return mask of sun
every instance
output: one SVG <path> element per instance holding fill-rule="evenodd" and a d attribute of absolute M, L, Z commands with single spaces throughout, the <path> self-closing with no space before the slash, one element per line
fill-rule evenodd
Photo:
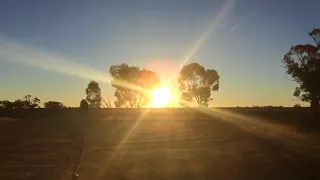
<path fill-rule="evenodd" d="M 152 94 L 152 101 L 149 106 L 152 107 L 168 107 L 172 98 L 172 97 L 170 89 L 166 86 L 162 86 L 162 87 L 157 88 L 153 90 L 151 96 Z"/>

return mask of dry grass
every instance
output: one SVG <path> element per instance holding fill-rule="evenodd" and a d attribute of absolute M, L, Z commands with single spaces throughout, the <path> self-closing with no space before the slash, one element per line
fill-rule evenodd
<path fill-rule="evenodd" d="M 183 113 L 154 112 L 145 115 L 135 127 L 140 114 L 101 115 L 95 116 L 95 122 L 91 127 L 87 139 L 87 144 L 83 160 L 79 169 L 80 180 L 98 179 L 184 179 L 320 179 L 318 171 L 320 163 L 316 144 L 304 142 L 294 137 L 285 137 L 281 135 L 268 136 L 260 132 L 271 132 L 280 126 L 281 131 L 287 131 L 291 123 L 282 123 L 288 121 L 285 117 L 294 117 L 287 112 L 260 112 L 240 111 L 232 110 L 237 114 L 255 119 L 259 122 L 269 123 L 271 126 L 262 126 L 255 129 L 250 127 L 250 121 L 244 126 L 239 126 L 242 119 L 235 116 L 232 120 L 214 116 L 182 115 Z M 30 118 L 11 121 L 0 121 L 0 179 L 11 180 L 27 179 L 40 180 L 59 180 L 70 171 L 70 165 L 67 157 L 74 151 L 75 146 L 71 134 L 77 130 L 80 116 L 70 116 L 63 119 Z M 313 148 L 312 152 L 307 150 Z"/>

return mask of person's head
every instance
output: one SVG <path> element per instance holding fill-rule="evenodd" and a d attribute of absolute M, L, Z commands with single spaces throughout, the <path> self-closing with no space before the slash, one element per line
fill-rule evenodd
<path fill-rule="evenodd" d="M 80 103 L 80 108 L 88 108 L 88 103 L 84 98 Z"/>

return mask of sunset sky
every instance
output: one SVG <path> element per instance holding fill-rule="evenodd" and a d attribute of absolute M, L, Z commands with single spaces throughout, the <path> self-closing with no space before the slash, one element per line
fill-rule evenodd
<path fill-rule="evenodd" d="M 158 73 L 167 82 L 172 78 L 171 85 L 176 87 L 176 74 L 184 63 L 197 62 L 205 67 L 217 70 L 221 77 L 219 92 L 213 94 L 212 106 L 235 106 L 274 105 L 291 106 L 299 102 L 292 94 L 296 85 L 285 78 L 285 72 L 282 66 L 282 58 L 292 45 L 312 43 L 311 39 L 306 35 L 305 29 L 320 28 L 319 15 L 320 0 L 314 0 L 297 1 L 291 0 L 233 0 L 229 1 L 219 0 L 118 0 L 110 1 L 59 0 L 50 1 L 38 0 L 10 0 L 1 2 L 0 9 L 0 75 L 1 87 L 0 100 L 14 100 L 28 94 L 40 98 L 43 102 L 51 100 L 61 101 L 68 106 L 78 106 L 81 99 L 85 98 L 85 88 L 91 79 L 96 80 L 100 83 L 104 99 L 110 99 L 113 94 L 108 71 L 110 65 L 124 63 L 150 69 Z"/>

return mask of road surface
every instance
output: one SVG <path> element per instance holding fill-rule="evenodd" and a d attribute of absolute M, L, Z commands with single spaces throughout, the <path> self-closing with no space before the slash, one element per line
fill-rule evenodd
<path fill-rule="evenodd" d="M 292 141 L 292 137 L 287 139 L 281 134 L 272 134 L 275 136 L 268 136 L 254 131 L 269 131 L 266 129 L 256 129 L 253 131 L 248 131 L 232 123 L 213 118 L 181 120 L 177 118 L 170 119 L 156 118 L 151 117 L 140 121 L 134 126 L 134 122 L 126 121 L 119 121 L 115 125 L 106 123 L 104 127 L 92 133 L 88 138 L 87 150 L 79 170 L 80 179 L 110 179 L 115 180 L 126 179 L 130 180 L 153 179 L 179 179 L 183 180 L 192 179 L 216 179 L 236 180 L 277 179 L 281 180 L 288 179 L 320 179 L 320 162 L 316 154 L 310 152 L 305 150 L 305 146 L 311 146 L 308 144 L 304 145 L 302 141 Z M 300 143 L 297 146 L 293 143 Z M 282 137 L 275 138 L 278 135 Z"/>
<path fill-rule="evenodd" d="M 295 134 L 283 133 L 272 126 L 259 126 L 255 123 L 242 123 L 240 119 L 226 120 L 210 117 L 200 119 L 184 117 L 177 117 L 147 116 L 143 119 L 138 120 L 126 119 L 109 120 L 96 124 L 87 137 L 87 143 L 83 158 L 79 168 L 80 180 L 138 180 L 145 179 L 150 180 L 171 179 L 192 180 L 196 179 L 233 180 L 246 180 L 269 179 L 275 180 L 320 179 L 320 159 L 316 145 L 302 138 L 297 138 Z M 2 143 L 0 150 L 0 179 L 12 180 L 29 179 L 40 180 L 44 179 L 49 180 L 60 179 L 67 174 L 68 166 L 66 157 L 73 149 L 74 145 L 68 139 L 68 134 L 64 132 L 52 132 L 50 136 L 42 136 L 40 132 L 25 137 L 17 136 L 11 148 L 3 135 L 1 139 Z"/>

